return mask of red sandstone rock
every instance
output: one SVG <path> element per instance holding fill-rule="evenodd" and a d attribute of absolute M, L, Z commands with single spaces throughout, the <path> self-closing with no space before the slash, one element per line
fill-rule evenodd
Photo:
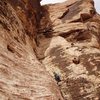
<path fill-rule="evenodd" d="M 0 0 L 0 100 L 99 100 L 100 98 L 100 39 L 100 15 L 96 13 L 94 6 L 94 2 L 91 0 L 69 0 L 65 2 L 51 5 L 46 5 L 42 7 L 40 5 L 40 0 Z M 54 72 L 59 75 L 60 81 L 56 84 Z"/>
<path fill-rule="evenodd" d="M 50 17 L 48 17 L 52 27 L 52 31 L 50 34 L 53 36 L 47 40 L 49 44 L 47 45 L 46 49 L 42 49 L 45 53 L 44 54 L 44 58 L 42 61 L 46 68 L 53 77 L 53 73 L 55 72 L 61 76 L 62 83 L 61 81 L 59 84 L 60 88 L 64 98 L 64 100 L 99 100 L 100 98 L 100 85 L 99 87 L 100 81 L 100 32 L 100 15 L 97 14 L 95 10 L 93 1 L 91 0 L 67 0 L 69 1 L 60 4 L 48 5 L 48 7 L 44 7 L 48 12 Z M 43 39 L 41 39 L 40 46 L 40 48 L 42 48 L 41 45 L 45 44 L 44 43 Z"/>
<path fill-rule="evenodd" d="M 34 52 L 34 48 L 36 47 L 36 44 L 34 40 L 35 38 L 34 34 L 37 34 L 36 29 L 37 31 L 37 27 L 38 27 L 36 23 L 39 23 L 40 18 L 40 13 L 39 6 L 40 8 L 39 1 L 37 0 L 26 0 L 24 3 L 24 0 L 20 0 L 20 2 L 17 0 L 0 0 L 0 100 L 55 100 L 59 99 L 63 100 L 61 96 L 60 92 L 56 84 L 56 83 L 46 70 L 44 66 L 38 61 Z M 35 15 L 33 12 L 35 9 Z M 37 16 L 37 18 L 35 17 L 33 16 Z M 32 6 L 31 4 L 32 2 Z M 34 4 L 34 8 L 33 6 Z"/>

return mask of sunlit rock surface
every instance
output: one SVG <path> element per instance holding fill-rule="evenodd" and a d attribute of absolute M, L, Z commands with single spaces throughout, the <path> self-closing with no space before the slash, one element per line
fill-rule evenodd
<path fill-rule="evenodd" d="M 63 3 L 41 6 L 40 3 L 41 0 L 0 0 L 0 100 L 99 100 L 100 98 L 100 15 L 96 11 L 94 7 L 94 2 L 91 0 L 68 0 Z"/>
<path fill-rule="evenodd" d="M 56 4 L 45 6 L 44 7 L 45 10 L 47 10 L 45 18 L 41 20 L 41 23 L 46 25 L 45 26 L 43 34 L 45 35 L 45 39 L 43 36 L 40 40 L 40 48 L 42 52 L 42 56 L 40 52 L 38 53 L 40 53 L 39 58 L 41 58 L 42 62 L 51 75 L 52 76 L 54 76 L 54 72 L 58 74 L 60 77 L 62 81 L 58 83 L 59 88 L 60 87 L 64 100 L 99 100 L 100 98 L 100 18 L 99 14 L 97 14 L 95 9 L 94 6 L 94 2 L 91 0 L 69 0 L 65 2 L 60 4 Z M 49 21 L 49 24 L 45 24 L 44 21 L 47 17 Z M 49 19 L 47 16 L 48 13 Z"/>

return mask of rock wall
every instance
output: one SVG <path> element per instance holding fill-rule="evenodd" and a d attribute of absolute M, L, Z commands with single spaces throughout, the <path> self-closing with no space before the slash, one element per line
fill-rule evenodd
<path fill-rule="evenodd" d="M 46 11 L 46 16 L 41 20 L 41 24 L 45 25 L 44 29 L 38 37 L 40 42 L 40 44 L 37 50 L 38 57 L 42 62 L 45 66 L 47 70 L 56 80 L 61 90 L 64 100 L 99 100 L 100 98 L 100 15 L 96 13 L 95 7 L 94 6 L 94 2 L 91 0 L 69 0 L 65 2 L 60 4 L 51 4 L 47 6 L 45 4 L 44 8 Z M 53 73 L 56 73 L 60 78 L 61 82 L 60 83 L 59 78 L 55 78 L 55 74 Z M 48 23 L 43 23 L 45 22 L 48 17 Z"/>
<path fill-rule="evenodd" d="M 34 50 L 35 52 L 36 44 L 36 36 L 38 28 L 38 26 L 41 16 L 40 18 L 41 13 L 40 4 L 39 0 L 0 0 L 0 100 L 63 100 L 60 93 L 58 86 L 57 87 L 56 83 L 50 75 L 46 70 L 43 64 L 42 64 L 37 60 Z"/>
<path fill-rule="evenodd" d="M 64 3 L 52 4 L 43 6 L 39 5 L 41 0 L 0 0 L 0 100 L 99 100 L 100 98 L 100 39 L 100 15 L 96 11 L 94 6 L 94 2 L 91 0 L 68 0 Z"/>

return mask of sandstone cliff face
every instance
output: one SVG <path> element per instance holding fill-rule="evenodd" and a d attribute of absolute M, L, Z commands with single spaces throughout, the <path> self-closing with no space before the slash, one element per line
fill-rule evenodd
<path fill-rule="evenodd" d="M 0 100 L 58 100 L 62 99 L 61 95 L 55 81 L 53 79 L 48 73 L 45 69 L 45 67 L 38 61 L 34 52 L 34 48 L 36 47 L 35 39 L 36 41 L 37 27 L 38 27 L 37 23 L 39 23 L 40 17 L 40 8 L 39 10 L 40 5 L 39 0 L 0 0 Z"/>
<path fill-rule="evenodd" d="M 58 84 L 61 90 L 64 100 L 99 100 L 100 98 L 100 15 L 97 14 L 95 9 L 94 6 L 94 2 L 91 0 L 70 0 L 60 4 L 47 5 L 49 6 L 44 6 L 44 10 L 45 9 L 47 14 L 43 19 L 42 17 L 41 24 L 45 25 L 44 31 L 39 35 L 38 35 L 40 43 L 40 44 L 37 51 L 40 59 L 45 66 L 47 70 L 53 76 L 54 76 L 54 72 L 58 74 L 61 78 L 62 81 Z M 46 18 L 48 18 L 49 22 L 48 24 L 44 23 Z M 40 50 L 41 51 L 43 52 L 41 54 Z"/>
<path fill-rule="evenodd" d="M 94 2 L 91 0 L 69 0 L 63 3 L 50 5 L 40 6 L 40 0 L 0 0 L 0 100 L 99 100 L 100 98 L 100 39 L 100 15 L 96 13 L 94 6 Z M 61 80 L 60 82 L 56 82 L 57 78 L 54 74 L 55 72 Z"/>

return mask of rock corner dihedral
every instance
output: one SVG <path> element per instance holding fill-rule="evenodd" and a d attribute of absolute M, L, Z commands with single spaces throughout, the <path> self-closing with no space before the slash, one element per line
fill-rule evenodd
<path fill-rule="evenodd" d="M 95 11 L 94 4 L 93 0 L 68 0 L 63 3 L 52 4 L 41 6 L 40 3 L 41 0 L 0 0 L 0 100 L 99 100 L 100 98 L 100 15 Z"/>
<path fill-rule="evenodd" d="M 48 73 L 42 63 L 38 61 L 38 59 L 36 57 L 36 49 L 38 41 L 37 38 L 38 30 L 40 22 L 42 15 L 41 16 L 42 13 L 40 4 L 40 0 L 0 0 L 0 100 L 56 100 L 58 99 L 63 100 L 59 89 L 52 77 Z"/>

